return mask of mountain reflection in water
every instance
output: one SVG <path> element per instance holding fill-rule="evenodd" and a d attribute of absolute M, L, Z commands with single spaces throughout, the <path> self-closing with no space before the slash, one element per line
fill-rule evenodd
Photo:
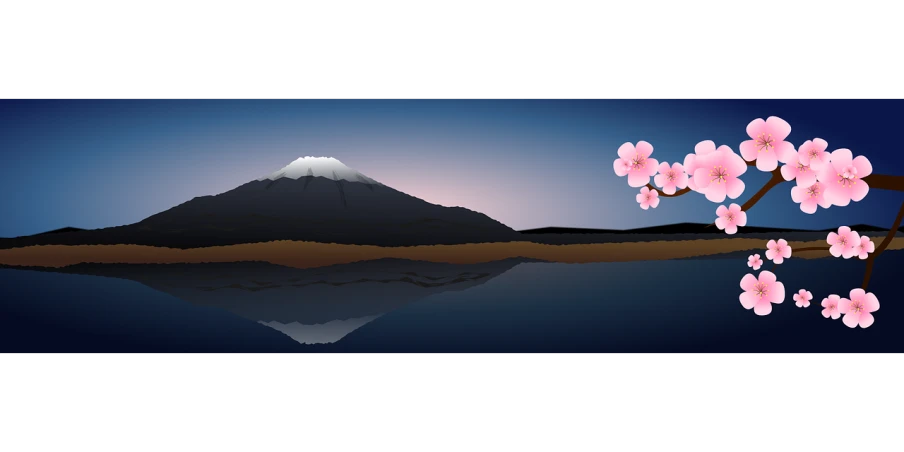
<path fill-rule="evenodd" d="M 59 272 L 129 279 L 196 305 L 222 309 L 278 331 L 302 344 L 326 344 L 338 341 L 351 332 L 389 312 L 426 297 L 443 292 L 460 291 L 482 284 L 526 260 L 512 259 L 486 263 L 462 265 L 390 259 L 382 259 L 308 269 L 298 269 L 258 262 L 193 264 L 151 264 L 145 265 L 83 264 L 62 268 Z"/>

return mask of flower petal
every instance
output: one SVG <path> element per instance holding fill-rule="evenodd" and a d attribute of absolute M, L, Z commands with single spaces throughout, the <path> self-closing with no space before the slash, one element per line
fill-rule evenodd
<path fill-rule="evenodd" d="M 766 129 L 767 133 L 771 133 L 776 141 L 782 141 L 790 135 L 791 127 L 789 123 L 779 117 L 773 116 L 769 116 L 765 122 Z"/>
<path fill-rule="evenodd" d="M 796 155 L 794 147 L 792 143 L 785 141 L 780 141 L 774 149 L 774 152 L 778 160 L 783 163 L 796 163 Z"/>
<path fill-rule="evenodd" d="M 628 174 L 628 167 L 625 161 L 621 158 L 615 160 L 613 166 L 615 172 L 617 176 L 622 177 Z"/>
<path fill-rule="evenodd" d="M 869 191 L 869 185 L 865 181 L 861 180 L 857 180 L 850 189 L 851 193 L 851 201 L 858 202 L 865 198 Z"/>
<path fill-rule="evenodd" d="M 628 175 L 628 182 L 629 186 L 637 188 L 638 187 L 642 187 L 650 182 L 650 176 L 637 171 L 630 171 Z"/>
<path fill-rule="evenodd" d="M 874 294 L 870 292 L 871 293 L 866 293 L 863 299 L 865 308 L 867 312 L 876 312 L 879 308 L 879 302 L 877 298 Z"/>
<path fill-rule="evenodd" d="M 805 191 L 805 188 L 799 186 L 795 186 L 791 188 L 791 196 L 792 200 L 796 203 L 801 203 L 806 199 L 804 195 Z"/>
<path fill-rule="evenodd" d="M 694 182 L 695 186 L 699 189 L 705 189 L 711 184 L 710 172 L 708 169 L 702 168 L 698 168 L 694 173 Z"/>
<path fill-rule="evenodd" d="M 754 287 L 758 282 L 758 279 L 752 274 L 749 273 L 744 276 L 740 282 L 740 286 L 743 290 L 748 291 L 752 291 Z"/>
<path fill-rule="evenodd" d="M 832 166 L 840 173 L 845 166 L 851 165 L 853 160 L 852 153 L 849 149 L 844 148 L 833 151 L 831 154 L 831 158 Z"/>
<path fill-rule="evenodd" d="M 618 150 L 618 154 L 621 159 L 630 160 L 635 156 L 635 147 L 631 142 L 626 142 L 620 146 Z"/>
<path fill-rule="evenodd" d="M 719 230 L 725 230 L 725 229 L 728 224 L 727 220 L 724 218 L 720 216 L 721 217 L 717 217 L 714 223 Z"/>
<path fill-rule="evenodd" d="M 783 178 L 787 181 L 794 180 L 797 176 L 796 170 L 796 166 L 792 164 L 786 164 L 781 167 L 781 173 Z"/>
<path fill-rule="evenodd" d="M 810 159 L 809 152 L 813 146 L 813 142 L 810 140 L 806 140 L 798 149 L 798 158 L 801 163 L 805 165 L 810 165 Z"/>
<path fill-rule="evenodd" d="M 726 181 L 726 193 L 728 197 L 732 199 L 736 199 L 742 195 L 745 189 L 745 184 L 741 179 L 734 177 L 736 178 L 731 178 Z"/>
<path fill-rule="evenodd" d="M 646 167 L 640 171 L 642 172 L 645 170 L 648 176 L 652 177 L 657 173 L 658 163 L 657 159 L 648 158 L 646 163 Z"/>
<path fill-rule="evenodd" d="M 752 121 L 747 125 L 746 130 L 747 135 L 754 139 L 756 138 L 758 134 L 765 131 L 766 126 L 766 122 L 761 118 L 757 118 Z"/>
<path fill-rule="evenodd" d="M 705 197 L 710 201 L 716 203 L 720 203 L 724 201 L 726 197 L 726 183 L 711 183 L 706 189 L 705 193 Z"/>
<path fill-rule="evenodd" d="M 776 169 L 778 164 L 778 160 L 775 152 L 767 151 L 765 152 L 761 152 L 757 158 L 756 165 L 759 170 L 765 172 L 770 172 Z"/>
<path fill-rule="evenodd" d="M 746 212 L 740 211 L 742 212 L 737 213 L 737 217 L 735 222 L 737 226 L 742 227 L 746 226 L 747 224 L 747 216 Z"/>
<path fill-rule="evenodd" d="M 665 175 L 660 173 L 661 174 L 656 174 L 653 179 L 654 183 L 657 187 L 663 187 L 665 186 L 665 182 L 666 180 Z"/>
<path fill-rule="evenodd" d="M 739 299 L 742 306 L 746 309 L 752 309 L 758 302 L 760 298 L 751 292 L 744 292 L 740 294 Z"/>
<path fill-rule="evenodd" d="M 851 328 L 855 328 L 858 324 L 860 319 L 860 314 L 851 312 L 845 314 L 843 319 L 843 323 L 847 326 Z"/>
<path fill-rule="evenodd" d="M 742 142 L 739 146 L 740 153 L 744 160 L 748 161 L 752 161 L 756 159 L 758 154 L 756 144 L 754 140 L 747 140 Z"/>
<path fill-rule="evenodd" d="M 641 140 L 637 142 L 635 148 L 637 152 L 645 157 L 649 157 L 653 152 L 653 147 L 650 143 Z"/>
<path fill-rule="evenodd" d="M 862 156 L 858 156 L 851 161 L 853 165 L 857 170 L 857 176 L 861 178 L 867 177 L 871 174 L 873 169 L 871 163 L 866 157 Z"/>
<path fill-rule="evenodd" d="M 695 154 L 699 155 L 703 155 L 708 154 L 716 150 L 716 146 L 713 140 L 706 140 L 700 142 L 695 145 Z"/>
<path fill-rule="evenodd" d="M 754 307 L 754 311 L 756 315 L 762 316 L 769 315 L 772 311 L 772 303 L 764 300 L 760 300 Z"/>

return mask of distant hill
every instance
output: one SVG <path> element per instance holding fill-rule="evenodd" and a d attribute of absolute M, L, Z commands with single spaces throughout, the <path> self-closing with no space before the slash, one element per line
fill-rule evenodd
<path fill-rule="evenodd" d="M 608 229 L 549 227 L 524 230 L 518 231 L 522 234 L 642 234 L 725 234 L 712 224 L 696 223 L 677 223 L 673 224 L 622 230 Z M 827 232 L 836 230 L 838 228 L 818 230 L 783 228 L 759 227 L 739 227 L 739 234 L 748 233 L 793 232 Z M 870 225 L 859 224 L 850 226 L 854 230 L 860 232 L 868 232 L 887 231 L 888 229 Z M 904 232 L 904 226 L 898 230 Z"/>
<path fill-rule="evenodd" d="M 23 237 L 29 237 L 44 236 L 48 235 L 64 233 L 77 232 L 85 231 L 85 229 L 78 228 L 72 227 L 65 227 L 63 228 L 57 229 L 27 236 Z"/>

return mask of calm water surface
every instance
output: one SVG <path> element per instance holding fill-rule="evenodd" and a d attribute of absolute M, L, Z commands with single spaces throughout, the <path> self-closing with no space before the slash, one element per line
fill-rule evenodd
<path fill-rule="evenodd" d="M 904 301 L 896 283 L 904 266 L 903 252 L 887 252 L 878 260 L 871 287 L 882 303 L 873 327 L 853 330 L 820 315 L 822 298 L 833 292 L 844 296 L 862 281 L 864 262 L 838 259 L 788 260 L 775 271 L 786 288 L 786 300 L 767 317 L 759 317 L 739 306 L 739 281 L 748 270 L 745 257 L 616 263 L 572 264 L 507 261 L 470 265 L 457 265 L 385 260 L 301 270 L 258 263 L 143 266 L 77 266 L 58 272 L 0 268 L 0 352 L 580 352 L 904 352 Z M 790 296 L 802 287 L 814 293 L 810 308 L 797 308 Z"/>

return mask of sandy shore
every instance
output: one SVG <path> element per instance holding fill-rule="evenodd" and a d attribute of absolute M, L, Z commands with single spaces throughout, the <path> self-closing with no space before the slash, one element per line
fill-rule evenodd
<path fill-rule="evenodd" d="M 393 258 L 462 264 L 485 262 L 517 257 L 531 258 L 555 262 L 574 263 L 658 260 L 704 256 L 743 251 L 757 252 L 764 256 L 767 241 L 751 238 L 716 239 L 564 245 L 554 245 L 520 242 L 400 247 L 388 247 L 284 241 L 189 249 L 179 249 L 134 245 L 90 245 L 78 246 L 48 245 L 0 250 L 0 265 L 22 266 L 60 267 L 81 263 L 192 263 L 260 261 L 297 268 L 306 268 L 384 258 Z M 824 240 L 804 242 L 790 242 L 792 248 L 828 247 Z M 827 250 L 795 253 L 795 257 L 816 258 L 829 256 Z M 890 244 L 889 249 L 904 249 L 904 238 L 897 238 Z"/>

